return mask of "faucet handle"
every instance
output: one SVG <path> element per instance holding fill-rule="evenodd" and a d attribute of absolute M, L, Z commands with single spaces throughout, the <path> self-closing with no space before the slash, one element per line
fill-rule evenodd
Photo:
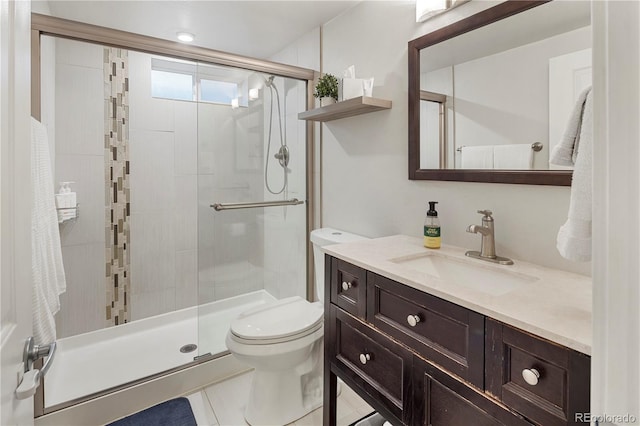
<path fill-rule="evenodd" d="M 477 213 L 482 214 L 487 217 L 491 217 L 492 213 L 492 211 L 488 210 L 477 210 Z"/>

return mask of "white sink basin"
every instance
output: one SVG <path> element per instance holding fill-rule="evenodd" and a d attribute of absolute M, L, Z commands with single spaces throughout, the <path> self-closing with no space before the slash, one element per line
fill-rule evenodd
<path fill-rule="evenodd" d="M 489 264 L 485 265 L 471 260 L 453 258 L 435 253 L 424 253 L 416 255 L 393 259 L 389 261 L 415 271 L 422 272 L 451 284 L 464 287 L 495 296 L 500 296 L 535 282 L 539 278 L 507 270 L 511 266 L 504 266 Z"/>

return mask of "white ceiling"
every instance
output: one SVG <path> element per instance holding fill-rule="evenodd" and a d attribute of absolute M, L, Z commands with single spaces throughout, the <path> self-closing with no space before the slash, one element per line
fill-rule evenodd
<path fill-rule="evenodd" d="M 329 21 L 357 3 L 358 1 L 329 0 L 305 1 L 208 1 L 202 0 L 162 1 L 133 1 L 129 0 L 83 1 L 49 0 L 48 4 L 52 15 L 59 17 L 175 41 L 176 32 L 183 31 L 194 33 L 197 39 L 191 44 L 252 57 L 267 59 L 314 28 Z M 42 10 L 42 5 L 35 5 L 34 11 Z"/>

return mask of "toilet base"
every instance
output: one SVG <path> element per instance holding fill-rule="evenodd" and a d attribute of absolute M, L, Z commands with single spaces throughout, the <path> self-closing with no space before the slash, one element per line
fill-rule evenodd
<path fill-rule="evenodd" d="M 294 371 L 285 373 L 281 372 L 255 371 L 248 402 L 245 412 L 245 419 L 252 426 L 270 425 L 269 426 L 289 424 L 322 406 L 323 398 L 322 376 L 310 374 L 301 376 Z"/>

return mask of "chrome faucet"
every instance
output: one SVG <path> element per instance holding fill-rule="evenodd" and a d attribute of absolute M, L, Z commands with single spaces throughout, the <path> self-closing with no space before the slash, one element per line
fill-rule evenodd
<path fill-rule="evenodd" d="M 467 251 L 466 256 L 501 264 L 508 265 L 514 264 L 512 260 L 507 258 L 496 255 L 495 246 L 494 221 L 491 210 L 478 210 L 477 212 L 483 215 L 482 220 L 482 225 L 469 225 L 466 231 L 470 233 L 478 233 L 482 235 L 481 250 L 479 251 Z"/>

